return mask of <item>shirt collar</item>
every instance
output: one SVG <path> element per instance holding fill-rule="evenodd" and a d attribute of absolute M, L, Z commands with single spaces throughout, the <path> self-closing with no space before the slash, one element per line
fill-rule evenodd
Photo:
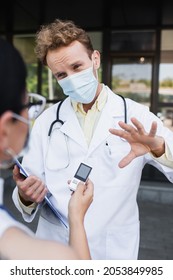
<path fill-rule="evenodd" d="M 92 107 L 93 110 L 94 108 L 98 110 L 99 111 L 101 111 L 103 108 L 106 102 L 107 98 L 107 91 L 105 90 L 105 86 L 106 85 L 102 84 L 102 89 L 100 93 Z M 82 103 L 77 102 L 73 100 L 71 101 L 75 112 L 80 111 L 84 113 L 85 113 L 83 109 L 83 107 Z"/>

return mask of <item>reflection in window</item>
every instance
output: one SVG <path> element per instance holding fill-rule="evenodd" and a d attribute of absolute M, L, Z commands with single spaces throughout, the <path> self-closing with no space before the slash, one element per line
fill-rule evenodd
<path fill-rule="evenodd" d="M 159 84 L 159 101 L 162 102 L 173 102 L 173 63 L 161 63 L 160 66 Z"/>
<path fill-rule="evenodd" d="M 132 99 L 136 101 L 144 104 L 148 106 L 150 106 L 151 85 L 152 65 L 151 60 L 150 58 L 142 57 L 137 57 L 125 58 L 127 57 L 120 58 L 118 57 L 113 59 L 112 68 L 112 84 L 111 86 L 113 91 L 124 96 Z"/>
<path fill-rule="evenodd" d="M 173 103 L 173 30 L 163 30 L 161 34 L 161 61 L 159 71 L 159 102 L 162 102 Z"/>

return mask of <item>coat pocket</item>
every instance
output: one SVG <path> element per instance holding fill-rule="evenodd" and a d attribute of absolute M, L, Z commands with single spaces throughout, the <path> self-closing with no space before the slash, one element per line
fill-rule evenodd
<path fill-rule="evenodd" d="M 109 228 L 107 232 L 106 243 L 106 259 L 115 260 L 115 259 L 120 260 L 124 259 L 125 260 L 136 260 L 138 256 L 139 244 L 139 224 L 140 226 L 139 220 L 138 222 L 131 224 L 130 224 L 123 226 L 116 226 L 110 229 Z"/>

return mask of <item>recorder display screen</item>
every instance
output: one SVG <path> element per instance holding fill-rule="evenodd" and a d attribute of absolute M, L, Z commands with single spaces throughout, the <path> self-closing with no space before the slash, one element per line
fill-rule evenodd
<path fill-rule="evenodd" d="M 86 180 L 90 173 L 92 168 L 89 166 L 82 163 L 81 163 L 75 175 L 76 178 L 82 181 L 86 181 Z"/>

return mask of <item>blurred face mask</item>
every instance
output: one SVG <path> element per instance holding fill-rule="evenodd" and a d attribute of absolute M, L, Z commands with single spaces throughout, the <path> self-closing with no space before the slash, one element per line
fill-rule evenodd
<path fill-rule="evenodd" d="M 77 102 L 79 102 L 83 104 L 88 104 L 93 101 L 94 98 L 96 94 L 96 92 L 98 85 L 98 81 L 94 75 L 93 70 L 93 66 L 92 66 L 78 73 L 69 76 L 63 79 L 58 81 L 59 84 L 63 90 L 64 94 L 68 96 L 73 100 Z"/>
<path fill-rule="evenodd" d="M 30 131 L 31 131 L 34 120 L 42 113 L 44 109 L 46 104 L 46 100 L 45 97 L 39 95 L 34 93 L 29 93 L 28 95 L 29 99 L 27 104 L 22 106 L 24 108 L 30 108 L 28 112 L 28 115 L 29 119 L 26 119 L 22 116 L 15 113 L 13 113 L 13 118 L 22 122 L 28 126 L 28 129 L 25 140 L 24 145 L 20 153 L 18 154 L 15 153 L 11 148 L 7 148 L 5 151 L 5 154 L 9 156 L 10 158 L 1 162 L 0 163 L 0 169 L 7 169 L 14 165 L 15 161 L 18 157 L 22 157 L 27 151 L 29 148 L 29 139 Z"/>
<path fill-rule="evenodd" d="M 24 145 L 22 150 L 19 154 L 15 154 L 15 152 L 10 148 L 8 148 L 4 151 L 6 155 L 7 155 L 11 158 L 2 161 L 1 163 L 0 161 L 0 169 L 7 169 L 14 165 L 15 162 L 16 161 L 14 160 L 21 156 L 19 155 L 26 152 L 28 148 L 29 137 L 29 133 L 31 128 L 30 121 L 15 113 L 13 113 L 13 118 L 19 120 L 27 125 L 28 125 L 28 129 L 27 134 L 26 136 Z"/>

